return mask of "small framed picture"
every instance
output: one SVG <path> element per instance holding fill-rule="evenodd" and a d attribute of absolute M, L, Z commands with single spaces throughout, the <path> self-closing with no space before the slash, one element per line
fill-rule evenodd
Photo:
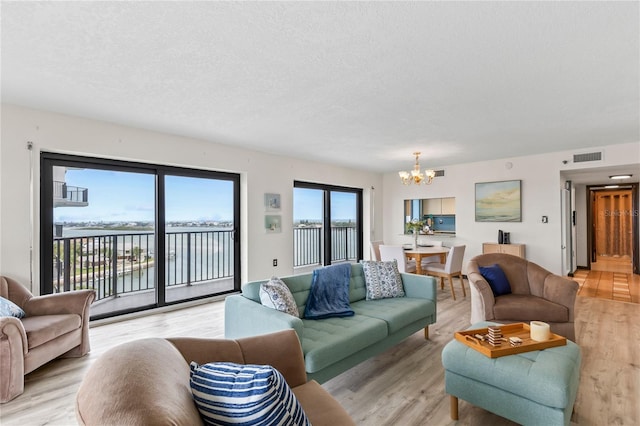
<path fill-rule="evenodd" d="M 267 233 L 277 233 L 281 232 L 281 216 L 279 215 L 265 215 L 265 229 Z"/>
<path fill-rule="evenodd" d="M 279 211 L 281 207 L 281 199 L 280 194 L 269 193 L 265 193 L 265 207 L 266 211 Z"/>

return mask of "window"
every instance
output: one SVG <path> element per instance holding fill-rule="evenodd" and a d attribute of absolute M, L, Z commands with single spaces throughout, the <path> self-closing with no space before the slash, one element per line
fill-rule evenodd
<path fill-rule="evenodd" d="M 41 176 L 41 291 L 45 294 L 88 288 L 96 289 L 97 297 L 92 307 L 92 320 L 233 291 L 240 289 L 239 240 L 239 175 L 136 163 L 43 153 Z"/>
<path fill-rule="evenodd" d="M 349 188 L 301 182 L 294 182 L 294 267 L 299 267 L 317 265 L 326 265 L 342 262 L 355 262 L 362 259 L 362 189 Z"/>

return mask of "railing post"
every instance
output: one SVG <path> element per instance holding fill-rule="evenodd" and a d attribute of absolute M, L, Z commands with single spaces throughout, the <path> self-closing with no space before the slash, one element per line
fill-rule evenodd
<path fill-rule="evenodd" d="M 345 261 L 348 261 L 349 259 L 349 234 L 349 229 L 350 228 L 346 227 L 344 229 L 344 243 L 345 257 Z"/>
<path fill-rule="evenodd" d="M 191 233 L 187 231 L 187 263 L 186 261 L 187 267 L 187 286 L 191 285 Z"/>
<path fill-rule="evenodd" d="M 115 297 L 118 293 L 117 285 L 118 277 L 117 271 L 118 245 L 118 240 L 117 235 L 113 235 L 112 252 L 111 267 L 112 271 L 111 276 L 111 280 L 113 288 L 112 291 L 112 295 Z"/>
<path fill-rule="evenodd" d="M 318 242 L 318 264 L 322 265 L 323 264 L 322 253 L 323 252 L 322 247 L 322 240 L 321 235 L 322 228 L 315 228 L 317 234 L 316 238 Z"/>
<path fill-rule="evenodd" d="M 63 288 L 65 292 L 70 291 L 71 262 L 70 239 L 64 239 L 63 252 L 64 250 L 64 275 Z"/>

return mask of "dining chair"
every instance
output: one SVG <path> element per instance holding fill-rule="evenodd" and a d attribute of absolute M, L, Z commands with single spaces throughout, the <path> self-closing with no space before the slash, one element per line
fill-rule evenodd
<path fill-rule="evenodd" d="M 399 272 L 416 273 L 416 268 L 415 261 L 407 259 L 406 255 L 402 246 L 386 245 L 379 245 L 380 255 L 381 261 L 391 261 L 395 259 L 397 261 L 398 267 Z"/>
<path fill-rule="evenodd" d="M 444 289 L 444 277 L 448 278 L 450 284 L 452 295 L 455 302 L 456 299 L 453 283 L 453 277 L 459 277 L 461 284 L 464 297 L 467 297 L 462 274 L 462 267 L 465 245 L 451 247 L 445 263 L 431 263 L 423 267 L 423 271 L 426 275 L 430 275 L 439 278 L 441 289 Z"/>
<path fill-rule="evenodd" d="M 371 241 L 370 246 L 371 253 L 372 259 L 376 261 L 380 261 L 381 260 L 379 246 L 383 244 L 384 244 L 383 240 L 378 240 L 374 241 Z"/>
<path fill-rule="evenodd" d="M 441 259 L 440 255 L 435 255 L 433 256 L 424 257 L 421 259 L 421 263 L 423 268 L 427 266 L 429 264 L 436 263 L 440 263 Z M 443 245 L 443 241 L 441 241 L 429 240 L 428 242 L 430 246 L 437 247 L 442 247 Z"/>

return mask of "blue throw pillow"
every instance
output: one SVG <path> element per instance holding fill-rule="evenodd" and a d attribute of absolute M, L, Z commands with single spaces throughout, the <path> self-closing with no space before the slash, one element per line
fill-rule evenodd
<path fill-rule="evenodd" d="M 309 295 L 305 307 L 304 318 L 309 319 L 320 319 L 334 317 L 354 316 L 354 311 L 350 308 L 349 293 L 349 289 L 351 270 L 351 264 L 347 263 L 343 263 L 315 269 L 312 275 L 312 281 Z"/>
<path fill-rule="evenodd" d="M 511 294 L 511 288 L 509 283 L 502 269 L 496 264 L 486 267 L 479 267 L 480 272 L 481 274 L 489 284 L 493 292 L 494 296 L 498 296 L 507 294 Z"/>
<path fill-rule="evenodd" d="M 22 318 L 26 316 L 26 312 L 17 305 L 6 298 L 0 297 L 0 316 L 10 316 L 18 318 Z"/>
<path fill-rule="evenodd" d="M 191 377 L 190 382 L 193 398 L 205 424 L 210 425 L 229 425 L 233 424 L 266 426 L 275 425 L 311 426 L 309 421 L 301 406 L 280 372 L 268 365 L 244 365 L 227 362 L 220 362 L 201 365 L 191 361 Z"/>

